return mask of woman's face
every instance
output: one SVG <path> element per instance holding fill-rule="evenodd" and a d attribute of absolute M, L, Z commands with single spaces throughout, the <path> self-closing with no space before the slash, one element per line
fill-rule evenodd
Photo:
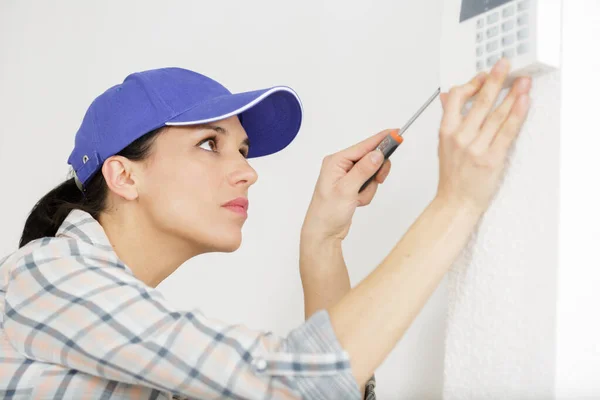
<path fill-rule="evenodd" d="M 156 138 L 151 155 L 144 168 L 142 182 L 139 193 L 140 204 L 152 220 L 152 224 L 163 233 L 181 238 L 197 248 L 199 253 L 212 251 L 229 252 L 236 250 L 241 245 L 241 229 L 247 217 L 248 188 L 257 181 L 257 175 L 247 162 L 248 146 L 248 138 L 236 115 L 224 120 L 207 124 L 182 127 L 168 127 Z"/>

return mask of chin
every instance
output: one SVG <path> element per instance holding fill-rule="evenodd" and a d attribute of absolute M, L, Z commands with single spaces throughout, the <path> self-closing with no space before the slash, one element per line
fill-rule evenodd
<path fill-rule="evenodd" d="M 223 245 L 219 251 L 222 252 L 226 253 L 230 253 L 236 251 L 241 245 L 241 237 L 240 240 L 233 240 L 229 242 L 223 244 Z"/>
<path fill-rule="evenodd" d="M 213 232 L 209 241 L 210 244 L 207 247 L 207 242 L 205 241 L 198 243 L 201 247 L 208 248 L 210 252 L 215 252 L 230 253 L 236 251 L 241 245 L 242 239 L 242 235 L 240 230 L 234 231 L 227 231 Z"/>

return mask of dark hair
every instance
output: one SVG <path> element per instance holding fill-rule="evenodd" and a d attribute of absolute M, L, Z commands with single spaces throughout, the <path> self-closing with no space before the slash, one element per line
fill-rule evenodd
<path fill-rule="evenodd" d="M 74 176 L 68 179 L 54 188 L 40 199 L 32 209 L 25 223 L 19 245 L 19 249 L 33 240 L 45 237 L 53 237 L 69 213 L 74 209 L 80 209 L 90 214 L 93 218 L 98 219 L 101 212 L 105 210 L 108 191 L 108 187 L 102 173 L 98 171 L 86 185 L 85 196 L 76 185 Z M 117 154 L 134 161 L 147 159 L 155 139 L 163 128 L 159 128 L 144 135 L 133 142 Z"/>

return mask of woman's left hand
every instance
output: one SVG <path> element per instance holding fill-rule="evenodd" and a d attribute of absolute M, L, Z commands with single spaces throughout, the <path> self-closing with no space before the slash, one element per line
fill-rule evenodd
<path fill-rule="evenodd" d="M 360 207 L 370 204 L 377 190 L 378 185 L 383 183 L 390 171 L 391 163 L 388 158 L 372 182 L 359 194 L 359 190 L 366 180 L 376 172 L 383 162 L 383 154 L 378 150 L 374 150 L 377 146 L 392 130 L 384 130 L 353 146 L 324 158 L 320 172 L 309 208 L 302 227 L 302 234 L 303 238 L 319 241 L 330 239 L 342 240 L 347 236 L 356 207 Z"/>

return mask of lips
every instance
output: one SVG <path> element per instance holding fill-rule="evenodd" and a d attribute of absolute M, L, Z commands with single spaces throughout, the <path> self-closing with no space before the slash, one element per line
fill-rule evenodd
<path fill-rule="evenodd" d="M 241 215 L 246 216 L 247 216 L 247 212 L 249 204 L 248 200 L 246 198 L 240 197 L 226 203 L 221 206 Z"/>

